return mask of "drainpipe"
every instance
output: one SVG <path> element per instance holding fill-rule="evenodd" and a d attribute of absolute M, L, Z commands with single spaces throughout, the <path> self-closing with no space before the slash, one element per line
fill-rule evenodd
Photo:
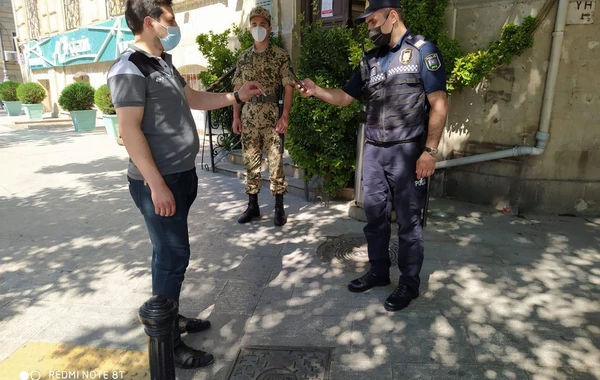
<path fill-rule="evenodd" d="M 549 61 L 549 65 L 542 107 L 539 128 L 536 137 L 537 143 L 535 147 L 529 146 L 519 146 L 509 149 L 464 157 L 450 160 L 441 161 L 436 164 L 436 169 L 442 169 L 475 163 L 513 157 L 530 155 L 535 156 L 541 155 L 544 151 L 547 145 L 550 136 L 549 130 L 556 84 L 561 54 L 569 0 L 559 0 L 555 25 Z"/>

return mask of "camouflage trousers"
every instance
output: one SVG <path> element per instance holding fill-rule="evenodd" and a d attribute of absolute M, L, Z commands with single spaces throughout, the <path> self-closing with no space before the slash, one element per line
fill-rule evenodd
<path fill-rule="evenodd" d="M 261 128 L 245 127 L 242 134 L 243 158 L 247 174 L 246 191 L 247 194 L 259 194 L 262 185 L 261 172 L 262 156 L 263 148 L 266 153 L 270 172 L 270 188 L 272 195 L 282 195 L 286 193 L 288 184 L 285 178 L 283 168 L 283 158 L 280 152 L 280 138 L 274 127 L 265 127 Z"/>

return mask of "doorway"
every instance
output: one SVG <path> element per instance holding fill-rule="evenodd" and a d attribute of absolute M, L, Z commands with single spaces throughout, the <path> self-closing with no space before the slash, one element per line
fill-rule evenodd
<path fill-rule="evenodd" d="M 39 82 L 44 88 L 46 91 L 47 96 L 46 97 L 42 103 L 43 104 L 44 112 L 52 112 L 52 104 L 50 86 L 50 81 L 47 79 L 40 79 Z"/>

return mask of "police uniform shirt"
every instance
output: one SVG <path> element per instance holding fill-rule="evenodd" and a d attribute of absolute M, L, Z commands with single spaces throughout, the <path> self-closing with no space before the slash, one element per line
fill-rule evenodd
<path fill-rule="evenodd" d="M 439 50 L 434 44 L 429 42 L 420 47 L 421 65 L 420 73 L 426 95 L 438 91 L 446 91 L 446 82 L 445 65 Z M 379 49 L 378 56 L 378 63 L 382 71 L 386 72 L 394 55 L 401 47 L 406 37 L 411 33 L 407 31 L 394 47 L 384 46 Z M 356 69 L 349 81 L 341 89 L 355 99 L 359 99 L 363 91 L 363 84 L 360 69 Z"/>

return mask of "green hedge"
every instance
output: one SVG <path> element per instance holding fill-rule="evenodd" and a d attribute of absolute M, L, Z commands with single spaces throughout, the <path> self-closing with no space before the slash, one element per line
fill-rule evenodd
<path fill-rule="evenodd" d="M 75 82 L 65 87 L 62 92 L 58 100 L 59 105 L 65 110 L 68 111 L 91 110 L 94 105 L 94 96 L 95 90 L 88 82 Z"/>
<path fill-rule="evenodd" d="M 4 82 L 0 83 L 0 100 L 5 101 L 17 101 L 19 100 L 17 96 L 17 89 L 19 85 L 19 83 L 12 81 L 6 81 L 8 82 Z"/>
<path fill-rule="evenodd" d="M 38 83 L 30 82 L 25 83 L 21 84 L 17 87 L 17 98 L 24 104 L 37 104 L 41 103 L 46 97 L 46 92 L 43 86 Z"/>
<path fill-rule="evenodd" d="M 96 91 L 94 95 L 94 102 L 103 114 L 108 115 L 112 115 L 116 114 L 114 106 L 111 96 L 109 88 L 107 84 L 102 84 Z"/>
<path fill-rule="evenodd" d="M 350 184 L 354 174 L 356 158 L 356 140 L 359 121 L 359 102 L 353 102 L 349 107 L 339 107 L 330 105 L 315 98 L 302 98 L 296 91 L 290 117 L 286 146 L 294 162 L 306 171 L 305 181 L 315 176 L 323 178 L 323 189 L 327 194 L 334 195 L 342 188 Z M 314 80 L 316 84 L 328 88 L 339 88 L 345 83 L 359 64 L 362 53 L 362 45 L 366 37 L 366 30 L 363 26 L 356 35 L 351 29 L 344 27 L 323 28 L 320 22 L 302 26 L 302 41 L 299 60 L 298 71 L 301 77 L 308 77 Z"/>

